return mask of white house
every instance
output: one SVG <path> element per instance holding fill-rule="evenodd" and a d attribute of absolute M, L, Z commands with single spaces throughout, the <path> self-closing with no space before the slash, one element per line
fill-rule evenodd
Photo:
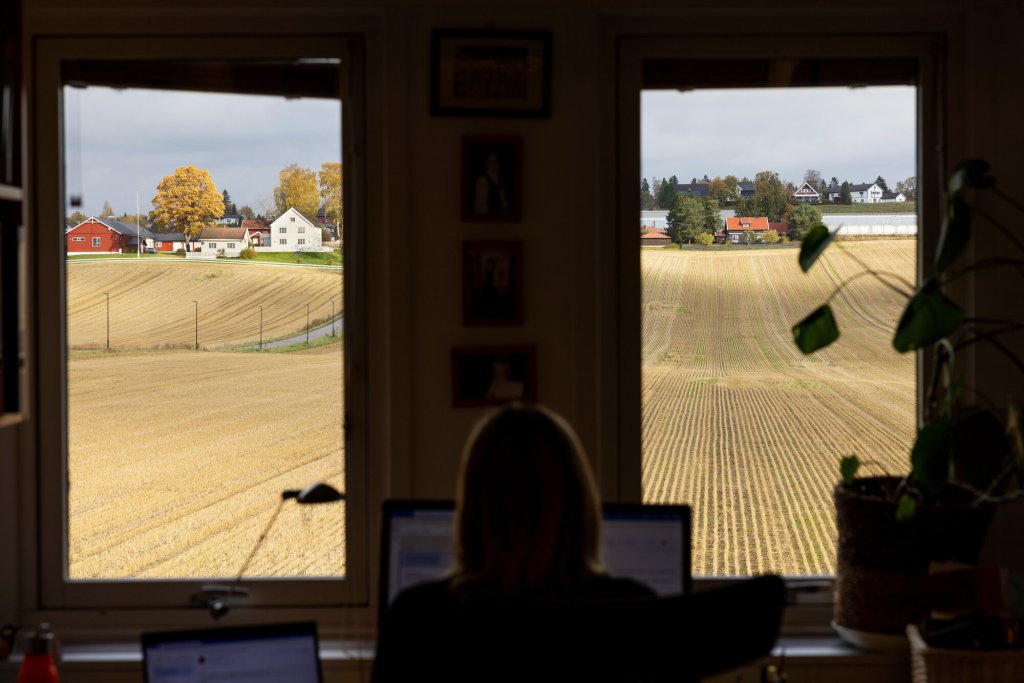
<path fill-rule="evenodd" d="M 222 250 L 225 257 L 239 257 L 242 250 L 251 245 L 248 230 L 240 227 L 216 227 L 204 227 L 198 238 L 202 254 L 208 257 L 212 254 L 214 258 Z"/>
<path fill-rule="evenodd" d="M 260 251 L 322 251 L 321 229 L 319 225 L 294 208 L 290 208 L 270 224 L 269 244 L 262 247 Z"/>
<path fill-rule="evenodd" d="M 906 196 L 901 192 L 883 192 L 883 193 L 879 201 L 883 203 L 906 202 Z"/>
<path fill-rule="evenodd" d="M 820 193 L 808 183 L 804 182 L 794 193 L 790 195 L 790 200 L 795 202 L 816 203 L 820 202 Z"/>
<path fill-rule="evenodd" d="M 869 184 L 853 184 L 849 185 L 849 189 L 852 203 L 878 203 L 882 200 L 883 190 L 875 183 Z M 841 194 L 841 190 L 829 191 L 829 200 L 834 202 L 839 200 Z"/>

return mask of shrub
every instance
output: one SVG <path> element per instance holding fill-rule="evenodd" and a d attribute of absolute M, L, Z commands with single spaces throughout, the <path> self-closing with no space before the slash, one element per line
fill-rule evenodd
<path fill-rule="evenodd" d="M 706 247 L 710 246 L 714 241 L 714 237 L 711 233 L 703 232 L 695 236 L 695 242 L 700 245 Z"/>
<path fill-rule="evenodd" d="M 762 235 L 761 239 L 764 243 L 769 244 L 777 244 L 780 240 L 780 236 L 778 232 L 774 230 L 768 230 Z"/>
<path fill-rule="evenodd" d="M 243 249 L 240 253 L 240 258 L 245 259 L 255 259 L 256 253 L 254 249 L 250 246 Z"/>
<path fill-rule="evenodd" d="M 217 250 L 216 254 L 216 258 L 221 259 L 226 258 L 226 253 L 224 248 L 222 248 Z"/>
<path fill-rule="evenodd" d="M 177 255 L 181 256 L 185 256 L 186 252 L 184 248 L 178 248 L 174 253 Z"/>

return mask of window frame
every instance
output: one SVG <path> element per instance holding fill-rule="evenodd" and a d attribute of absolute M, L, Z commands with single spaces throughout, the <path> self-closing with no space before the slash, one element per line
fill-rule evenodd
<path fill-rule="evenodd" d="M 683 59 L 872 58 L 912 58 L 918 61 L 917 106 L 918 231 L 916 277 L 920 282 L 937 244 L 944 159 L 947 36 L 940 32 L 902 33 L 886 36 L 877 31 L 817 36 L 812 50 L 796 35 L 766 33 L 741 37 L 703 32 L 694 35 L 668 26 L 618 37 L 615 61 L 614 118 L 610 125 L 614 135 L 616 164 L 613 174 L 616 209 L 609 214 L 614 220 L 604 226 L 607 266 L 616 276 L 605 295 L 615 301 L 615 340 L 608 351 L 606 367 L 615 368 L 616 377 L 607 377 L 613 406 L 606 408 L 615 415 L 616 434 L 606 434 L 618 455 L 609 465 L 614 468 L 615 489 L 601 491 L 604 496 L 630 501 L 641 501 L 642 434 L 641 357 L 641 292 L 640 245 L 633 232 L 622 230 L 618 226 L 635 224 L 640 211 L 638 185 L 641 176 L 640 127 L 640 98 L 643 88 L 643 62 L 653 59 Z M 783 628 L 787 635 L 833 633 L 829 624 L 832 614 L 831 593 L 832 576 L 820 577 L 794 577 L 788 581 L 790 607 L 786 610 Z M 916 367 L 917 420 L 920 425 L 927 358 L 918 351 Z M 743 577 L 694 577 L 694 586 L 699 590 L 733 582 Z"/>
<path fill-rule="evenodd" d="M 363 276 L 364 244 L 359 226 L 364 222 L 366 159 L 357 152 L 365 146 L 365 37 L 352 34 L 298 34 L 267 37 L 170 35 L 143 38 L 127 37 L 112 41 L 104 37 L 35 37 L 30 106 L 34 113 L 31 224 L 44 225 L 62 219 L 64 190 L 62 118 L 62 63 L 83 60 L 163 60 L 248 61 L 338 58 L 342 163 L 355 171 L 345 178 L 346 217 L 354 236 L 346 246 L 344 306 L 347 321 L 344 378 L 345 405 L 344 428 L 346 493 L 346 575 L 342 578 L 247 579 L 236 584 L 249 590 L 249 598 L 229 601 L 240 622 L 300 617 L 338 624 L 338 607 L 366 607 L 370 602 L 370 573 L 374 563 L 370 542 L 370 510 L 377 494 L 369 488 L 366 426 L 368 382 L 352 365 L 363 365 L 367 348 Z M 67 381 L 64 238 L 37 230 L 32 237 L 28 278 L 30 290 L 26 355 L 33 420 L 20 448 L 23 472 L 34 473 L 22 504 L 26 523 L 22 557 L 22 605 L 27 622 L 43 617 L 59 626 L 84 622 L 91 627 L 133 628 L 141 622 L 167 624 L 182 622 L 182 607 L 199 607 L 190 600 L 203 584 L 233 582 L 231 577 L 201 580 L 66 581 L 67 477 Z"/>
<path fill-rule="evenodd" d="M 97 236 L 92 238 L 92 246 L 94 247 L 98 247 L 102 246 L 102 241 L 101 237 Z"/>

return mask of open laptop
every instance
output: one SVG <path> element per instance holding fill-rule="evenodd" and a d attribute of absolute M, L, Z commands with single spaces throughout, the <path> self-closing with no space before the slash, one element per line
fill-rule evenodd
<path fill-rule="evenodd" d="M 602 560 L 613 576 L 628 577 L 648 586 L 659 596 L 689 592 L 691 579 L 690 560 L 690 508 L 683 505 L 653 505 L 606 503 L 603 507 Z M 453 501 L 425 501 L 391 500 L 383 502 L 380 610 L 381 614 L 401 591 L 411 586 L 443 577 L 453 564 L 454 506 Z"/>
<path fill-rule="evenodd" d="M 180 631 L 143 633 L 142 640 L 144 667 L 144 682 L 149 683 L 239 683 L 322 683 L 316 626 L 314 622 L 292 623 Z"/>

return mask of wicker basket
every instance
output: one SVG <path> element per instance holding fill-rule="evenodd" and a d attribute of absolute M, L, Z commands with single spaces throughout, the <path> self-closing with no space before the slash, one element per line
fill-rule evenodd
<path fill-rule="evenodd" d="M 910 624 L 906 629 L 911 649 L 912 683 L 1024 683 L 1024 649 L 984 651 L 932 648 L 926 644 L 916 626 Z"/>

